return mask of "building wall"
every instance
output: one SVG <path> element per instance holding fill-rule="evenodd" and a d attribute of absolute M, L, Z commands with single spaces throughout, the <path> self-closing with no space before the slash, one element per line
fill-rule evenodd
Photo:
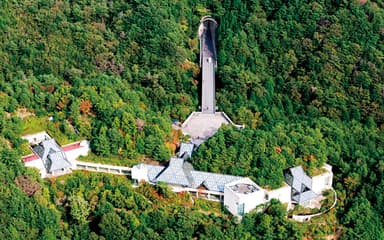
<path fill-rule="evenodd" d="M 240 204 L 244 204 L 244 213 L 247 213 L 254 209 L 257 206 L 261 204 L 265 203 L 265 194 L 266 194 L 264 190 L 260 188 L 258 191 L 248 194 L 243 194 L 237 193 L 232 191 L 229 186 L 225 186 L 224 191 L 224 204 L 229 211 L 234 215 L 238 216 L 238 208 Z"/>
<path fill-rule="evenodd" d="M 148 169 L 143 167 L 139 168 L 138 166 L 134 166 L 131 171 L 131 176 L 133 180 L 137 180 L 138 182 L 143 181 L 149 182 L 148 177 Z"/>
<path fill-rule="evenodd" d="M 238 207 L 239 199 L 238 195 L 233 192 L 229 187 L 230 186 L 225 186 L 224 189 L 224 206 L 234 215 L 238 215 Z"/>
<path fill-rule="evenodd" d="M 64 175 L 70 173 L 71 173 L 71 169 L 67 168 L 63 168 L 65 169 L 60 169 L 56 170 L 51 173 L 52 176 L 59 176 Z"/>
<path fill-rule="evenodd" d="M 244 214 L 245 213 L 247 213 L 254 209 L 257 206 L 266 202 L 266 198 L 265 200 L 266 195 L 265 191 L 262 189 L 260 189 L 260 190 L 250 194 L 245 194 L 247 195 L 242 194 L 240 197 L 240 202 L 245 204 Z"/>
<path fill-rule="evenodd" d="M 46 170 L 41 159 L 39 157 L 38 159 L 31 161 L 25 163 L 25 166 L 28 167 L 32 167 L 38 169 L 38 171 L 39 171 L 42 178 L 45 178 L 47 174 Z"/>
<path fill-rule="evenodd" d="M 67 157 L 67 159 L 71 162 L 76 161 L 78 157 L 83 156 L 87 156 L 90 150 L 89 145 L 90 144 L 86 141 L 81 141 L 80 143 L 80 147 L 75 149 L 65 151 L 65 153 Z"/>
<path fill-rule="evenodd" d="M 273 190 L 267 192 L 268 196 L 268 201 L 270 201 L 272 199 L 277 199 L 281 202 L 290 204 L 291 200 L 291 187 L 287 184 L 277 189 L 273 189 Z"/>
<path fill-rule="evenodd" d="M 331 189 L 332 188 L 333 178 L 332 166 L 328 164 L 324 164 L 323 169 L 327 171 L 326 172 L 319 175 L 313 177 L 312 180 L 312 189 L 315 193 L 320 194 L 325 190 Z"/>
<path fill-rule="evenodd" d="M 314 176 L 312 179 L 312 189 L 315 193 L 320 194 L 325 190 L 330 189 L 332 188 L 333 174 L 332 172 L 327 172 L 320 175 Z"/>

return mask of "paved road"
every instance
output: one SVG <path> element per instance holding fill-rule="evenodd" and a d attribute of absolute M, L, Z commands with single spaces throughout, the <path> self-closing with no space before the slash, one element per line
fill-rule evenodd
<path fill-rule="evenodd" d="M 200 28 L 202 30 L 202 34 L 200 35 L 201 47 L 200 51 L 202 74 L 202 91 L 201 112 L 214 114 L 216 109 L 215 94 L 215 68 L 217 64 L 216 58 L 215 39 L 215 32 L 217 24 L 213 19 L 209 18 L 203 18 Z"/>

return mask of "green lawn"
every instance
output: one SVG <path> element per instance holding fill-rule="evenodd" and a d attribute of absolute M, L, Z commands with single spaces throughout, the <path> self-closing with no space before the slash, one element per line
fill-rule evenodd
<path fill-rule="evenodd" d="M 21 146 L 22 154 L 24 156 L 28 155 L 33 153 L 33 152 L 27 141 L 26 141 L 24 142 L 23 142 Z"/>
<path fill-rule="evenodd" d="M 48 117 L 41 117 L 31 116 L 33 117 L 24 118 L 23 121 L 23 128 L 22 135 L 32 134 L 38 132 L 45 131 L 51 136 L 61 145 L 65 145 L 75 141 L 78 141 L 82 139 L 81 137 L 73 133 L 67 134 L 61 131 L 59 127 L 59 123 L 57 122 L 50 121 L 49 122 Z M 67 124 L 69 123 L 65 123 L 63 124 Z"/>
<path fill-rule="evenodd" d="M 35 133 L 43 131 L 46 131 L 48 123 L 48 118 L 46 117 L 38 117 L 32 116 L 34 117 L 28 117 L 23 119 L 23 128 L 22 135 L 32 134 Z"/>
<path fill-rule="evenodd" d="M 141 162 L 141 158 L 133 159 L 124 158 L 120 156 L 116 156 L 104 157 L 98 156 L 93 153 L 89 153 L 88 156 L 83 156 L 79 157 L 79 161 L 89 162 L 107 164 L 121 166 L 128 166 L 130 167 L 137 164 Z"/>

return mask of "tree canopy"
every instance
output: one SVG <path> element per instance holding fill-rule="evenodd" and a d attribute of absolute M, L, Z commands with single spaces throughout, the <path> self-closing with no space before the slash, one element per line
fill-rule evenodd
<path fill-rule="evenodd" d="M 181 238 L 224 239 L 294 239 L 306 237 L 322 237 L 336 233 L 347 239 L 382 239 L 384 212 L 384 89 L 383 80 L 384 5 L 382 1 L 336 1 L 226 0 L 220 1 L 192 0 L 162 1 L 154 0 L 116 1 L 86 0 L 77 1 L 57 0 L 1 1 L 0 16 L 0 165 L 1 187 L 0 196 L 0 235 L 5 239 L 43 238 L 106 239 L 128 238 L 175 239 Z M 164 162 L 174 153 L 175 135 L 171 129 L 171 119 L 185 120 L 189 113 L 198 109 L 200 84 L 198 27 L 201 16 L 210 15 L 218 21 L 217 37 L 218 63 L 216 84 L 217 88 L 216 100 L 220 111 L 224 111 L 237 123 L 247 125 L 242 131 L 226 126 L 200 147 L 191 160 L 196 169 L 250 177 L 262 186 L 277 187 L 282 183 L 282 170 L 301 163 L 309 172 L 327 162 L 333 165 L 334 183 L 339 199 L 335 212 L 322 222 L 301 225 L 285 219 L 278 203 L 272 203 L 264 214 L 251 213 L 238 225 L 219 209 L 209 210 L 208 203 L 190 203 L 189 196 L 173 195 L 164 186 L 131 188 L 128 180 L 107 175 L 79 173 L 59 179 L 42 181 L 35 171 L 24 167 L 20 159 L 28 150 L 20 136 L 34 129 L 44 129 L 64 140 L 90 139 L 94 158 L 116 159 L 125 165 L 147 159 Z M 16 179 L 29 179 L 24 185 L 34 190 L 28 196 Z"/>

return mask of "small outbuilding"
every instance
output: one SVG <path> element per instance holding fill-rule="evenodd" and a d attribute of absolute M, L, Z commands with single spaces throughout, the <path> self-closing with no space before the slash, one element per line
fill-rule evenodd
<path fill-rule="evenodd" d="M 85 140 L 77 142 L 71 143 L 62 147 L 50 136 L 45 132 L 39 132 L 37 133 L 23 136 L 22 138 L 28 141 L 33 152 L 34 153 L 29 155 L 21 157 L 26 167 L 33 167 L 38 169 L 42 178 L 51 177 L 68 173 L 75 167 L 77 158 L 80 156 L 86 156 L 90 150 L 89 146 L 89 142 Z"/>
<path fill-rule="evenodd" d="M 46 169 L 48 174 L 58 175 L 64 172 L 70 171 L 71 166 L 73 165 L 69 162 L 65 153 L 62 149 L 56 142 L 53 138 L 47 138 L 40 143 L 32 147 L 33 151 L 40 157 Z"/>

